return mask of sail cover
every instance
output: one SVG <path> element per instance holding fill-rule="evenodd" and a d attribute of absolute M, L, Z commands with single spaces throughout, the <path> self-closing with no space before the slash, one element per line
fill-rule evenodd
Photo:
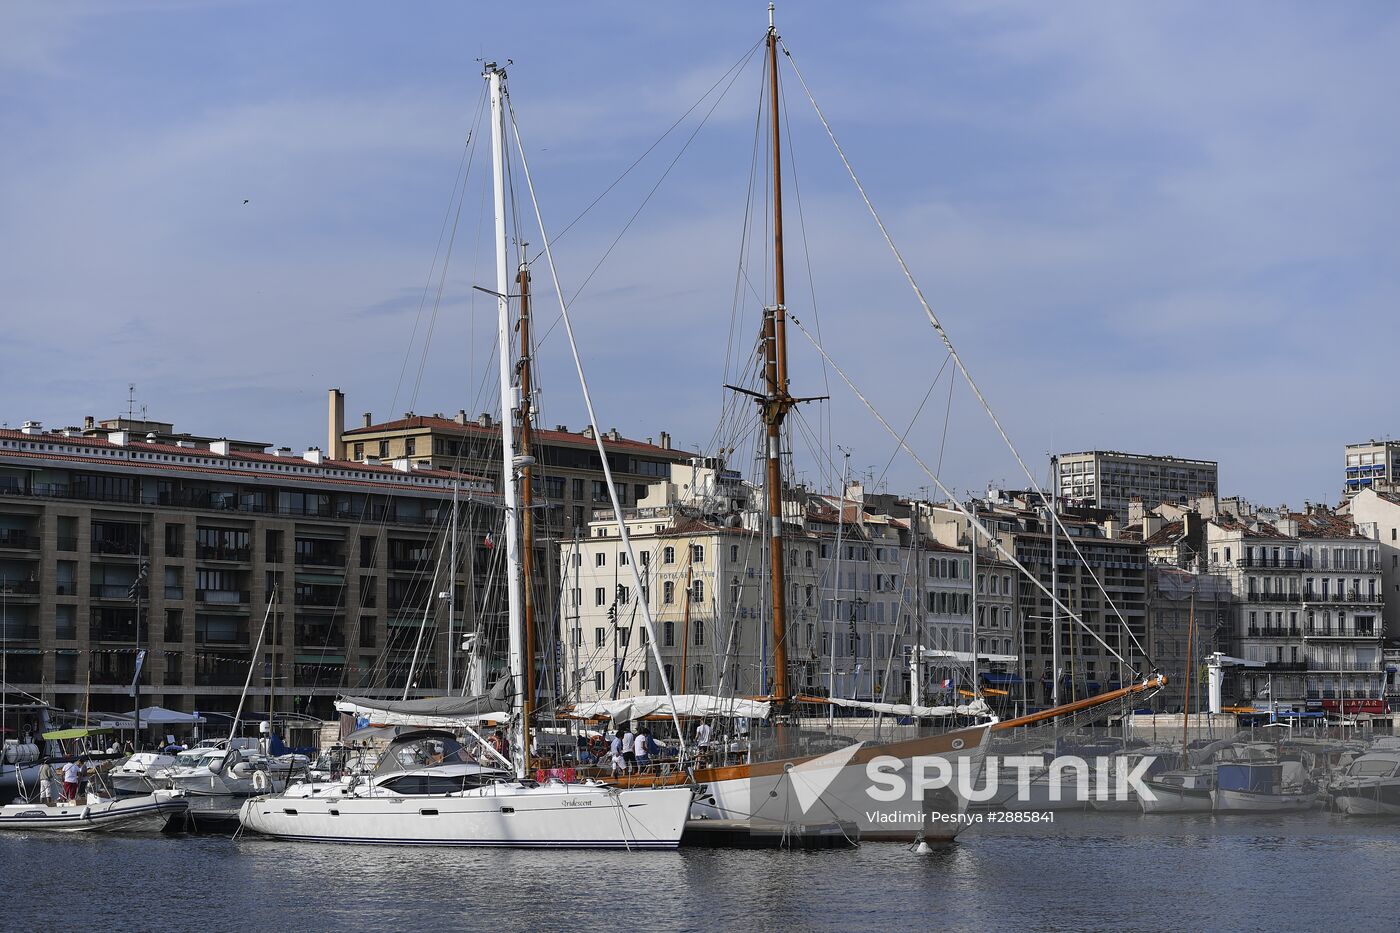
<path fill-rule="evenodd" d="M 449 728 L 472 724 L 482 720 L 504 721 L 510 718 L 510 703 L 508 697 L 509 677 L 502 677 L 486 695 L 460 697 L 439 697 L 410 700 L 393 700 L 348 696 L 339 699 L 334 703 L 338 712 L 349 714 L 369 725 L 383 726 L 402 725 L 445 727 Z"/>
<path fill-rule="evenodd" d="M 992 712 L 988 705 L 980 697 L 966 704 L 956 705 L 929 706 L 876 702 L 839 698 L 823 698 L 821 702 L 837 706 L 864 709 L 893 716 L 928 717 L 940 717 L 954 715 L 990 717 Z"/>
<path fill-rule="evenodd" d="M 655 715 L 689 717 L 744 718 L 764 719 L 769 715 L 771 704 L 765 701 L 707 695 L 675 695 L 671 697 L 652 695 L 645 695 L 581 704 L 574 708 L 573 715 L 584 719 L 606 718 L 616 722 L 623 722 Z"/>

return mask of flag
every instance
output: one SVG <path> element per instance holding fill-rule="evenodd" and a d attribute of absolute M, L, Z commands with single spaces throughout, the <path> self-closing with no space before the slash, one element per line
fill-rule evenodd
<path fill-rule="evenodd" d="M 129 691 L 129 695 L 135 696 L 137 685 L 146 655 L 146 650 L 142 649 L 137 652 L 135 662 L 133 679 Z"/>
<path fill-rule="evenodd" d="M 952 688 L 953 682 L 951 678 L 947 679 L 944 679 L 940 684 L 941 689 L 947 690 Z"/>
<path fill-rule="evenodd" d="M 488 534 L 483 538 L 483 543 L 484 547 L 490 549 L 494 547 L 494 538 L 492 534 Z"/>

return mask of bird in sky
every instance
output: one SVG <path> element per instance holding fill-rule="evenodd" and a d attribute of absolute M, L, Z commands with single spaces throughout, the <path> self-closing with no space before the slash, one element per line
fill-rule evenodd
<path fill-rule="evenodd" d="M 243 199 L 242 203 L 245 205 L 250 203 L 250 199 Z"/>

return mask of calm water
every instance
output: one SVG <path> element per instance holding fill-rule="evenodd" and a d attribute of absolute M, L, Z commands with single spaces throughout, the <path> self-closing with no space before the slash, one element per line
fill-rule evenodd
<path fill-rule="evenodd" d="M 620 853 L 390 849 L 284 843 L 251 837 L 19 836 L 0 838 L 0 929 L 208 930 L 566 929 L 589 930 L 1092 930 L 1393 930 L 1400 927 L 1400 821 L 1368 821 L 1320 813 L 1282 816 L 1149 818 L 1114 814 L 1058 814 L 1055 826 L 974 828 L 955 847 L 918 857 L 899 844 L 872 844 L 847 852 L 791 853 L 688 849 L 670 853 Z"/>

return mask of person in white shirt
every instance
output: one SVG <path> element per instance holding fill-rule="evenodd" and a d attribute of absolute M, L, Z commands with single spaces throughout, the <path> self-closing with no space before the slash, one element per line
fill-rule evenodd
<path fill-rule="evenodd" d="M 614 775 L 625 770 L 625 761 L 623 755 L 623 732 L 619 729 L 614 735 L 611 741 L 610 748 L 610 754 L 612 761 L 612 771 Z"/>
<path fill-rule="evenodd" d="M 630 773 L 633 769 L 635 761 L 635 743 L 636 735 L 629 729 L 622 737 L 622 754 L 624 765 L 624 773 Z"/>
<path fill-rule="evenodd" d="M 64 798 L 70 801 L 76 802 L 82 773 L 82 765 L 76 760 L 71 760 L 63 765 Z"/>
<path fill-rule="evenodd" d="M 635 768 L 639 772 L 649 764 L 649 754 L 647 744 L 647 736 L 645 730 L 639 730 L 634 739 L 633 748 L 634 748 Z"/>
<path fill-rule="evenodd" d="M 695 740 L 697 748 L 702 749 L 707 749 L 711 739 L 711 728 L 708 722 L 703 721 L 696 727 Z"/>

